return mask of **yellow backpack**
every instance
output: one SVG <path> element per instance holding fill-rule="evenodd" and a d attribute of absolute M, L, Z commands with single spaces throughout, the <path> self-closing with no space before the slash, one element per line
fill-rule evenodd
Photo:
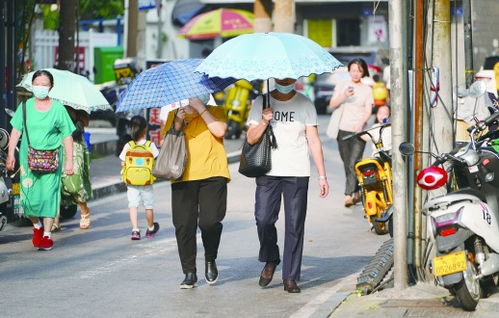
<path fill-rule="evenodd" d="M 127 151 L 125 157 L 125 164 L 122 171 L 123 180 L 126 184 L 139 186 L 152 185 L 156 178 L 152 175 L 152 170 L 154 166 L 154 158 L 152 150 L 150 146 L 152 141 L 148 141 L 143 145 L 138 145 L 133 141 L 129 142 L 130 147 Z"/>

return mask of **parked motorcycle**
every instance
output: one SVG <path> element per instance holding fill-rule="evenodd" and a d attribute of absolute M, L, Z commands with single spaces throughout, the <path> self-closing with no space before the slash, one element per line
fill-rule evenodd
<path fill-rule="evenodd" d="M 374 229 L 376 233 L 380 235 L 388 233 L 391 226 L 392 228 L 391 213 L 385 213 L 391 206 L 393 202 L 392 183 L 391 156 L 388 150 L 384 149 L 383 138 L 383 130 L 391 126 L 388 122 L 345 137 L 344 140 L 360 136 L 368 135 L 375 145 L 376 151 L 375 155 L 371 157 L 361 159 L 355 164 L 354 168 L 361 190 L 361 195 L 365 216 Z M 372 131 L 378 132 L 377 136 Z"/>
<path fill-rule="evenodd" d="M 234 83 L 233 87 L 228 90 L 224 104 L 227 116 L 227 131 L 225 135 L 225 139 L 239 139 L 244 128 L 251 108 L 251 101 L 256 93 L 258 94 L 251 83 L 245 80 L 240 80 Z"/>
<path fill-rule="evenodd" d="M 499 262 L 499 177 L 499 154 L 488 146 L 496 144 L 499 137 L 499 130 L 490 131 L 477 138 L 474 138 L 498 121 L 499 113 L 494 113 L 483 122 L 469 127 L 470 143 L 456 152 L 440 154 L 432 165 L 422 170 L 417 176 L 417 185 L 426 190 L 432 190 L 447 185 L 448 194 L 434 197 L 424 204 L 423 213 L 430 217 L 431 229 L 435 239 L 436 256 L 432 261 L 432 271 L 438 284 L 446 288 L 455 295 L 465 310 L 474 310 L 481 297 L 485 297 L 498 284 Z M 402 143 L 399 150 L 404 154 L 412 154 L 415 150 L 410 144 Z"/>
<path fill-rule="evenodd" d="M 11 200 L 12 186 L 12 182 L 6 168 L 7 154 L 6 152 L 8 148 L 9 138 L 9 133 L 4 129 L 0 127 L 0 232 L 4 228 L 8 221 L 7 214 L 7 203 Z"/>

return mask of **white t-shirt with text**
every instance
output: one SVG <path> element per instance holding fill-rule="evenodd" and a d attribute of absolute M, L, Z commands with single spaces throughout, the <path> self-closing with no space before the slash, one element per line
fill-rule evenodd
<path fill-rule="evenodd" d="M 277 141 L 278 149 L 272 149 L 271 157 L 272 169 L 267 175 L 272 176 L 281 176 L 286 177 L 293 176 L 297 177 L 306 176 L 310 176 L 310 163 L 307 139 L 306 138 L 306 126 L 318 126 L 316 109 L 311 101 L 307 97 L 297 92 L 289 101 L 280 101 L 270 97 L 270 105 L 273 111 L 273 119 L 271 123 L 272 128 Z M 255 99 L 251 109 L 247 123 L 250 125 L 260 123 L 262 116 L 262 95 Z"/>

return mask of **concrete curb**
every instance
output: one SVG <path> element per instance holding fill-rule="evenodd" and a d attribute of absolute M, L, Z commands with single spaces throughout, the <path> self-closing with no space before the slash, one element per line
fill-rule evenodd
<path fill-rule="evenodd" d="M 120 182 L 93 189 L 93 197 L 92 201 L 100 199 L 116 194 L 126 192 L 127 189 L 126 184 L 120 181 Z M 229 164 L 234 163 L 239 161 L 240 151 L 236 151 L 227 154 L 227 159 Z M 164 179 L 157 179 L 156 183 L 169 181 Z"/>

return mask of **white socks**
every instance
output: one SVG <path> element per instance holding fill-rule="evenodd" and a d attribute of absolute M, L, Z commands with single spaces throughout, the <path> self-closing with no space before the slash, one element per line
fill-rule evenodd
<path fill-rule="evenodd" d="M 43 236 L 46 237 L 51 238 L 51 232 L 48 232 L 44 231 Z"/>
<path fill-rule="evenodd" d="M 43 226 L 41 222 L 39 220 L 38 223 L 33 225 L 35 229 L 41 229 Z"/>

